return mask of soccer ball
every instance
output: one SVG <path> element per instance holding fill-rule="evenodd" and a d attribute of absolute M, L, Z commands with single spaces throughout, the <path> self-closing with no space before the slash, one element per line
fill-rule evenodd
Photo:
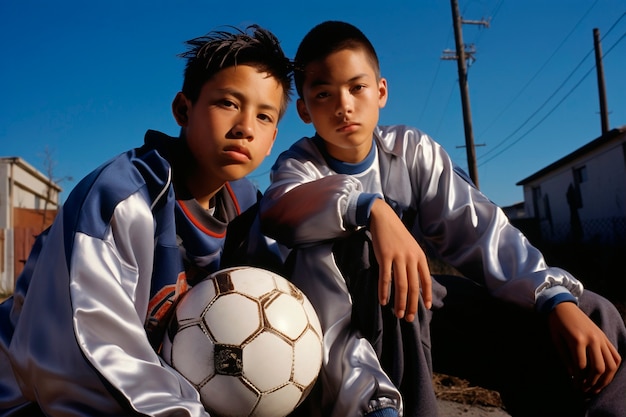
<path fill-rule="evenodd" d="M 305 295 L 285 278 L 266 270 L 247 266 L 224 269 L 211 275 L 191 288 L 178 304 L 163 341 L 162 354 L 165 361 L 185 377 L 199 391 L 202 403 L 208 411 L 222 417 L 248 416 L 265 417 L 286 416 L 304 400 L 312 388 L 320 371 L 322 359 L 322 332 L 318 317 Z"/>

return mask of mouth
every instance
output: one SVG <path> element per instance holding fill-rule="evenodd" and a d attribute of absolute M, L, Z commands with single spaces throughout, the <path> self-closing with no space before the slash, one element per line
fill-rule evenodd
<path fill-rule="evenodd" d="M 359 125 L 355 122 L 344 122 L 337 128 L 337 132 L 351 132 L 357 129 Z"/>
<path fill-rule="evenodd" d="M 237 145 L 229 145 L 224 148 L 223 151 L 225 154 L 230 156 L 235 159 L 242 160 L 240 159 L 251 160 L 251 156 L 250 152 L 246 147 Z"/>

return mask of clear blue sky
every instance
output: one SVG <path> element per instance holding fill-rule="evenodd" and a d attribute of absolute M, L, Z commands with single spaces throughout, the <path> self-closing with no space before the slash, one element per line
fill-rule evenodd
<path fill-rule="evenodd" d="M 184 50 L 184 41 L 225 25 L 244 26 L 255 22 L 275 32 L 288 55 L 292 57 L 302 36 L 315 24 L 331 19 L 348 21 L 361 28 L 377 48 L 391 96 L 381 115 L 381 124 L 405 123 L 420 128 L 440 142 L 460 166 L 467 168 L 462 116 L 456 62 L 442 59 L 444 49 L 455 49 L 449 0 L 377 1 L 254 2 L 246 0 L 234 1 L 88 1 L 0 0 L 0 156 L 19 156 L 43 172 L 45 148 L 53 154 L 55 179 L 62 179 L 63 198 L 88 171 L 117 154 L 142 143 L 145 129 L 156 129 L 175 136 L 179 132 L 170 111 L 170 102 L 180 87 L 184 62 L 176 55 Z M 523 200 L 522 189 L 514 184 L 600 135 L 599 99 L 593 49 L 593 27 L 601 31 L 610 128 L 626 125 L 626 2 L 622 0 L 458 0 L 462 16 L 468 20 L 490 19 L 489 29 L 474 25 L 463 25 L 464 43 L 475 45 L 477 51 L 469 72 L 469 87 L 475 140 L 476 146 L 480 187 L 496 204 L 509 205 Z M 252 176 L 262 190 L 268 185 L 268 171 L 277 154 L 301 136 L 312 134 L 311 127 L 299 121 L 292 105 L 281 124 L 273 153 Z"/>

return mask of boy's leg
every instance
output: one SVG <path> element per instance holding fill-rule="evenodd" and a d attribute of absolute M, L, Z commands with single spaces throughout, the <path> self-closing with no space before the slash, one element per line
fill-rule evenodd
<path fill-rule="evenodd" d="M 398 319 L 393 312 L 392 304 L 381 306 L 378 300 L 378 267 L 368 232 L 362 230 L 353 234 L 349 237 L 335 242 L 333 249 L 334 258 L 343 276 L 352 300 L 352 322 L 359 332 L 372 345 L 382 367 L 395 386 L 399 388 L 403 398 L 405 416 L 437 416 L 437 403 L 432 383 L 432 365 L 430 347 L 430 326 L 431 312 L 425 308 L 421 297 L 416 321 L 411 323 Z"/>
<path fill-rule="evenodd" d="M 289 261 L 291 270 L 290 279 L 305 294 L 316 310 L 324 333 L 324 342 L 323 363 L 316 388 L 305 402 L 293 415 L 334 417 L 361 416 L 373 405 L 372 400 L 382 399 L 388 401 L 387 406 L 398 406 L 401 400 L 398 392 L 380 366 L 375 353 L 369 342 L 360 335 L 352 325 L 352 309 L 351 298 L 344 280 L 336 265 L 332 251 L 332 242 L 303 248 L 292 251 Z"/>
<path fill-rule="evenodd" d="M 549 333 L 545 316 L 498 301 L 489 296 L 484 288 L 464 278 L 447 276 L 435 278 L 434 286 L 436 297 L 433 304 L 433 318 L 431 327 L 434 367 L 436 371 L 465 378 L 476 384 L 499 391 L 509 412 L 514 415 L 551 416 L 570 416 L 583 415 L 587 408 L 591 416 L 593 411 L 607 410 L 608 414 L 600 415 L 625 415 L 626 401 L 622 398 L 626 388 L 624 364 L 613 383 L 598 395 L 587 400 L 575 388 L 553 346 Z M 586 290 L 579 303 L 582 310 L 587 314 L 602 328 L 624 357 L 626 348 L 626 331 L 622 318 L 610 302 Z"/>
<path fill-rule="evenodd" d="M 378 271 L 370 241 L 366 233 L 355 233 L 348 238 L 329 244 L 299 249 L 293 253 L 293 272 L 291 280 L 308 296 L 318 312 L 324 332 L 325 360 L 317 389 L 311 395 L 321 395 L 327 408 L 320 415 L 354 416 L 362 415 L 365 405 L 379 399 L 400 401 L 397 386 L 403 394 L 403 416 L 437 416 L 437 403 L 432 384 L 432 369 L 430 357 L 429 332 L 430 311 L 426 310 L 421 302 L 417 320 L 412 323 L 397 319 L 390 307 L 381 307 L 378 301 Z"/>

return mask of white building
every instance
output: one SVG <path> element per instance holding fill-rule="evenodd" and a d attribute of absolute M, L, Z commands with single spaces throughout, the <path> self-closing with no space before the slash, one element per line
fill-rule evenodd
<path fill-rule="evenodd" d="M 21 272 L 25 260 L 34 242 L 35 236 L 43 231 L 50 223 L 58 210 L 60 187 L 22 159 L 18 157 L 0 157 L 0 293 L 5 294 L 13 291 L 15 277 Z"/>
<path fill-rule="evenodd" d="M 607 244 L 626 243 L 626 125 L 608 132 L 516 184 L 523 186 L 525 211 L 528 217 L 535 218 L 539 223 L 542 239 L 549 242 L 581 241 Z"/>

